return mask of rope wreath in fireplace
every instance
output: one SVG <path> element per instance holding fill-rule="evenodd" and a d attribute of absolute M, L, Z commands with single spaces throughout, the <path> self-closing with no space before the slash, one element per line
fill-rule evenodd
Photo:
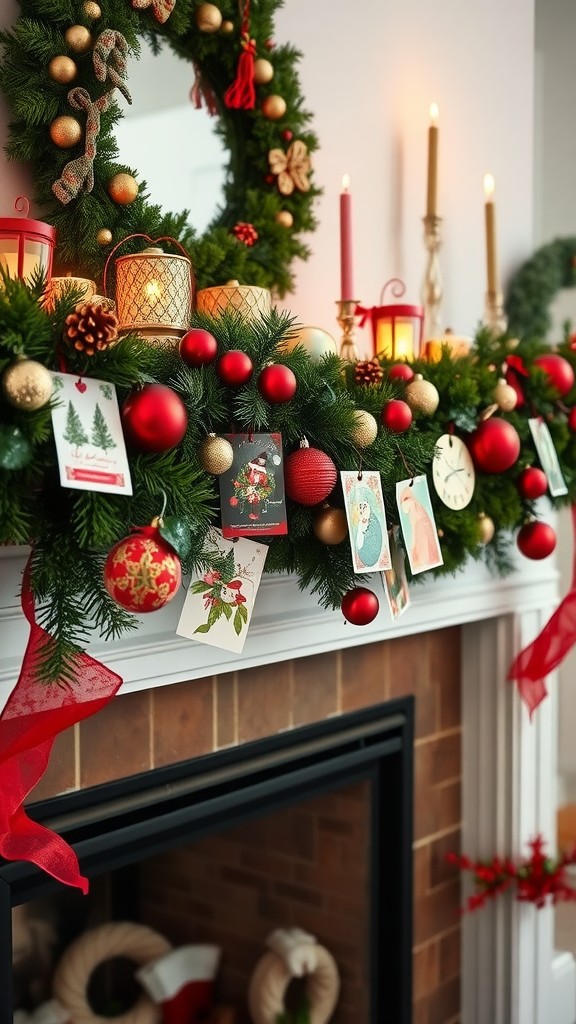
<path fill-rule="evenodd" d="M 141 967 L 168 953 L 172 947 L 166 939 L 150 928 L 129 922 L 108 923 L 85 932 L 66 950 L 57 967 L 53 984 L 53 995 L 69 1013 L 74 1024 L 150 1024 L 159 1024 L 162 1010 L 144 993 L 130 1010 L 116 1017 L 103 1017 L 93 1011 L 87 999 L 88 984 L 93 971 L 105 961 L 118 957 L 125 957 Z"/>
<path fill-rule="evenodd" d="M 253 1024 L 274 1024 L 284 1018 L 286 993 L 292 979 L 306 975 L 305 995 L 309 1011 L 309 1024 L 327 1024 L 333 1014 L 339 994 L 339 973 L 335 960 L 326 948 L 316 943 L 315 939 L 298 929 L 279 929 L 268 938 L 268 945 L 272 946 L 272 951 L 265 953 L 256 966 L 250 981 L 248 1003 Z"/>

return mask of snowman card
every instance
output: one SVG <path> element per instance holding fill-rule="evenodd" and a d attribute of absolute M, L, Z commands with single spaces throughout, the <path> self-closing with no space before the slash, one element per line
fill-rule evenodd
<path fill-rule="evenodd" d="M 354 572 L 359 573 L 382 571 L 389 569 L 391 564 L 386 517 L 380 475 L 377 471 L 342 471 L 341 476 L 345 507 L 347 517 Z"/>
<path fill-rule="evenodd" d="M 132 494 L 131 479 L 115 388 L 111 383 L 91 378 L 79 378 L 70 374 L 54 372 L 53 377 L 55 402 L 52 411 L 52 423 L 60 472 L 60 482 L 63 487 L 128 495 Z"/>
<path fill-rule="evenodd" d="M 220 530 L 210 528 L 205 546 L 215 567 L 200 574 L 195 574 L 190 583 L 176 631 L 178 635 L 239 654 L 243 650 L 268 550 L 266 545 L 245 539 L 231 540 L 224 538 Z"/>
<path fill-rule="evenodd" d="M 284 491 L 282 440 L 280 433 L 247 433 L 224 435 L 233 448 L 233 462 L 231 468 L 219 476 L 221 508 L 222 534 L 227 538 L 260 535 L 279 535 L 287 533 L 287 520 Z"/>

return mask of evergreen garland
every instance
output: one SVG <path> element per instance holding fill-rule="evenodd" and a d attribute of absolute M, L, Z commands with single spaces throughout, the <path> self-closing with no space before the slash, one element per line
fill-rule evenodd
<path fill-rule="evenodd" d="M 561 237 L 541 247 L 518 270 L 509 285 L 506 301 L 506 308 L 510 332 L 526 339 L 537 339 L 546 337 L 551 325 L 550 305 L 558 292 L 563 289 L 576 287 L 576 237 Z"/>

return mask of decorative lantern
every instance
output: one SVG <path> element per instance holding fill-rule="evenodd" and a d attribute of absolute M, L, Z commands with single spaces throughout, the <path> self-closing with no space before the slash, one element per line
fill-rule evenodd
<path fill-rule="evenodd" d="M 42 272 L 46 280 L 50 279 L 52 266 L 53 252 L 56 240 L 56 229 L 49 224 L 28 218 L 30 205 L 25 197 L 21 196 L 16 199 L 14 206 L 15 211 L 25 215 L 21 217 L 0 218 L 0 267 L 12 278 L 21 278 L 28 281 L 33 276 Z"/>
<path fill-rule="evenodd" d="M 379 306 L 368 308 L 357 307 L 357 312 L 362 318 L 360 322 L 362 326 L 368 317 L 371 319 L 373 335 L 374 355 L 386 360 L 414 360 L 420 353 L 423 332 L 424 309 L 419 306 L 404 304 L 384 304 L 386 289 L 391 288 L 393 297 L 397 299 L 404 295 L 405 289 L 403 282 L 398 279 L 391 279 L 382 288 Z"/>
<path fill-rule="evenodd" d="M 237 313 L 245 320 L 249 321 L 270 315 L 271 309 L 271 295 L 269 289 L 248 285 L 240 285 L 237 280 L 232 280 L 223 285 L 206 288 L 199 291 L 197 297 L 197 310 L 214 318 L 218 318 L 228 312 Z"/>
<path fill-rule="evenodd" d="M 110 253 L 104 270 L 104 290 L 106 294 L 106 273 L 110 260 L 119 247 L 132 238 L 143 238 L 152 244 L 141 252 L 119 257 L 115 263 L 116 279 L 115 293 L 119 327 L 121 332 L 135 331 L 144 336 L 181 336 L 189 329 L 192 304 L 192 271 L 191 262 L 181 245 L 175 239 L 164 237 L 154 240 L 145 235 L 135 234 L 123 239 Z M 182 255 L 166 253 L 156 244 L 163 241 L 171 242 L 182 250 Z"/>

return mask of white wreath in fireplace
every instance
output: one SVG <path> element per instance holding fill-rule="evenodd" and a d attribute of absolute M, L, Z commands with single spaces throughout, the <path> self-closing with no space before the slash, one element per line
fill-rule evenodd
<path fill-rule="evenodd" d="M 272 951 L 264 954 L 256 966 L 249 985 L 248 1003 L 253 1024 L 275 1024 L 285 1011 L 285 998 L 288 987 L 293 978 L 306 976 L 305 990 L 310 1009 L 310 1024 L 327 1024 L 333 1014 L 339 994 L 339 973 L 335 960 L 326 948 L 316 943 L 314 937 L 297 928 L 287 929 L 278 929 L 269 936 L 267 942 Z"/>
<path fill-rule="evenodd" d="M 95 1014 L 87 999 L 87 989 L 90 977 L 95 969 L 107 960 L 118 957 L 124 957 L 142 966 L 168 953 L 172 948 L 169 942 L 159 934 L 148 927 L 128 922 L 106 924 L 85 932 L 65 951 L 56 970 L 53 985 L 53 995 L 69 1013 L 74 1024 L 159 1024 L 162 1008 L 153 1003 L 147 994 L 143 993 L 134 1006 L 124 1014 L 110 1018 Z"/>

